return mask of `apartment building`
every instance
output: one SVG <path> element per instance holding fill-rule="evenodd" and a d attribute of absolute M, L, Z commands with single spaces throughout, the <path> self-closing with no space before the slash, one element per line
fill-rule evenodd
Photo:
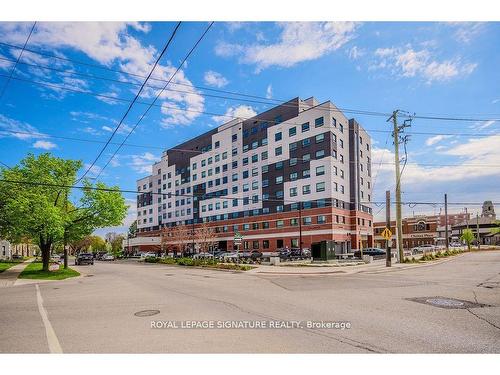
<path fill-rule="evenodd" d="M 284 247 L 301 247 L 310 247 L 313 242 L 332 240 L 345 250 L 359 247 L 362 240 L 366 246 L 372 244 L 371 177 L 371 139 L 364 129 L 353 119 L 349 119 L 330 101 L 319 103 L 313 98 L 303 100 L 296 98 L 248 119 L 235 119 L 173 148 L 164 151 L 160 161 L 152 165 L 152 174 L 137 181 L 137 217 L 138 237 L 129 240 L 129 246 L 137 251 L 151 251 L 159 248 L 159 232 L 164 226 L 189 225 L 195 229 L 203 223 L 215 227 L 220 249 L 233 250 L 234 233 L 242 234 L 244 248 L 270 251 Z"/>

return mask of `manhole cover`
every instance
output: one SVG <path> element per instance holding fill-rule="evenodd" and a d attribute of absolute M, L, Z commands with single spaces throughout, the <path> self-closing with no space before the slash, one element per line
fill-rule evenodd
<path fill-rule="evenodd" d="M 156 315 L 160 313 L 160 311 L 158 310 L 144 310 L 142 311 L 136 312 L 134 315 L 138 317 L 146 317 Z"/>
<path fill-rule="evenodd" d="M 488 307 L 489 305 L 468 301 L 438 296 L 433 297 L 428 297 L 410 298 L 406 300 L 429 305 L 436 307 L 447 309 L 464 309 L 484 307 Z"/>

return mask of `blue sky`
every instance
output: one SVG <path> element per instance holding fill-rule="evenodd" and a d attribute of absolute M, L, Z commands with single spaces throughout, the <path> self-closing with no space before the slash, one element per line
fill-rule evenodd
<path fill-rule="evenodd" d="M 175 79 L 174 91 L 166 91 L 126 143 L 148 147 L 124 146 L 101 175 L 102 180 L 125 189 L 134 189 L 136 179 L 148 174 L 148 167 L 161 156 L 161 151 L 208 130 L 234 116 L 248 117 L 272 105 L 211 97 L 204 94 L 228 96 L 196 87 L 206 87 L 278 99 L 317 97 L 320 101 L 331 100 L 341 108 L 388 112 L 398 108 L 419 114 L 460 115 L 477 118 L 500 118 L 500 51 L 500 25 L 496 23 L 386 23 L 382 22 L 350 23 L 220 23 L 215 24 Z M 55 138 L 50 136 L 79 138 L 106 141 L 129 104 L 112 98 L 132 99 L 142 82 L 140 78 L 25 51 L 0 101 L 0 161 L 13 166 L 29 152 L 37 154 L 49 150 L 60 157 L 81 159 L 87 164 L 92 162 L 103 144 Z M 457 133 L 468 135 L 413 135 L 408 145 L 409 159 L 403 175 L 404 201 L 442 201 L 442 195 L 447 191 L 451 202 L 500 201 L 500 146 L 499 123 L 494 121 L 463 122 L 415 119 L 410 132 Z M 146 76 L 176 23 L 135 23 L 37 23 L 27 49 Z M 375 201 L 383 200 L 385 190 L 393 188 L 393 161 L 392 142 L 387 133 L 372 131 Z M 209 23 L 182 23 L 172 44 L 153 76 L 167 80 Z M 0 23 L 0 42 L 23 46 L 33 23 Z M 0 75 L 9 75 L 20 50 L 0 44 Z M 120 143 L 145 109 L 145 105 L 137 104 L 112 142 Z M 390 126 L 383 117 L 354 115 L 367 130 L 389 130 Z M 66 91 L 59 88 L 33 84 L 21 80 L 33 80 L 78 90 L 103 94 L 106 98 Z M 415 212 L 439 213 L 439 206 L 404 207 L 406 215 Z M 117 146 L 112 144 L 97 163 L 94 174 L 107 162 Z M 145 91 L 141 101 L 150 102 L 157 92 L 153 88 Z M 132 206 L 125 225 L 131 222 L 135 214 Z M 90 78 L 84 75 L 107 77 L 108 81 Z M 48 66 L 54 70 L 40 69 L 32 65 Z M 129 85 L 109 80 L 128 80 Z M 0 87 L 8 80 L 0 76 Z M 60 73 L 61 69 L 75 74 Z"/>

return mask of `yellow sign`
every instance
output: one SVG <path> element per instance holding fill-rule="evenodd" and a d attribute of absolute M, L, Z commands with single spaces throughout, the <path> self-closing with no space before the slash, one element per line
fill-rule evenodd
<path fill-rule="evenodd" d="M 390 240 L 392 236 L 392 234 L 391 230 L 386 227 L 381 234 L 382 237 L 387 240 Z"/>

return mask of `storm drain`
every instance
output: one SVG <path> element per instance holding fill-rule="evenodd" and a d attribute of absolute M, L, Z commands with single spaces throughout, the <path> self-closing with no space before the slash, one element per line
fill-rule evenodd
<path fill-rule="evenodd" d="M 140 317 L 147 317 L 159 314 L 161 312 L 158 310 L 142 310 L 144 311 L 139 311 L 134 314 L 135 316 Z"/>
<path fill-rule="evenodd" d="M 477 303 L 469 301 L 462 300 L 444 297 L 436 296 L 438 297 L 426 297 L 412 298 L 408 299 L 408 300 L 441 308 L 448 309 L 466 309 L 473 308 L 486 307 L 490 305 Z"/>

